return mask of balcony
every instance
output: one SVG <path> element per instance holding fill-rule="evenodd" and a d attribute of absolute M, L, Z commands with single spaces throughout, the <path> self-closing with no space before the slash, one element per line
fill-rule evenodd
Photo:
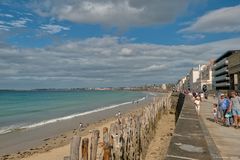
<path fill-rule="evenodd" d="M 230 83 L 226 82 L 223 82 L 219 83 L 215 83 L 214 86 L 217 87 L 229 87 L 230 85 Z"/>
<path fill-rule="evenodd" d="M 228 65 L 228 61 L 227 58 L 225 58 L 223 59 L 214 65 L 214 69 L 217 70 L 227 65 Z"/>
<path fill-rule="evenodd" d="M 215 76 L 224 75 L 222 74 L 227 74 L 228 72 L 228 67 L 227 66 L 218 70 L 215 70 L 213 74 Z"/>
<path fill-rule="evenodd" d="M 214 65 L 214 69 L 216 70 L 221 68 L 227 65 L 228 65 L 228 61 L 227 58 L 225 58 L 223 59 Z"/>
<path fill-rule="evenodd" d="M 214 77 L 214 80 L 215 82 L 226 81 L 230 80 L 230 76 L 229 78 L 227 74 L 222 75 L 217 77 Z"/>

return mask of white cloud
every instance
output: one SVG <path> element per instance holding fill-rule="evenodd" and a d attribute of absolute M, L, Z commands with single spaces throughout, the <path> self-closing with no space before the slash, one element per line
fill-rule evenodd
<path fill-rule="evenodd" d="M 67 20 L 79 23 L 99 24 L 104 25 L 116 27 L 142 26 L 158 24 L 162 24 L 174 21 L 181 13 L 185 11 L 188 6 L 193 1 L 183 0 L 154 0 L 150 1 L 142 0 L 88 0 L 85 1 L 81 0 L 44 0 L 46 1 L 35 0 L 35 2 L 31 2 L 31 6 L 36 13 L 42 16 L 56 17 L 61 20 Z"/>
<path fill-rule="evenodd" d="M 29 18 L 25 17 L 21 17 L 20 20 L 28 22 L 33 22 L 33 20 Z"/>
<path fill-rule="evenodd" d="M 1 24 L 1 20 L 0 22 L 0 30 L 9 31 L 10 29 L 10 27 L 5 25 Z"/>
<path fill-rule="evenodd" d="M 13 27 L 17 28 L 26 27 L 27 20 L 22 19 L 20 20 L 14 20 L 10 22 L 6 23 Z"/>
<path fill-rule="evenodd" d="M 32 20 L 28 18 L 23 18 L 23 17 L 21 18 L 16 20 L 6 21 L 1 20 L 0 23 L 0 30 L 9 31 L 14 28 L 22 28 L 27 27 L 27 22 L 29 22 Z"/>
<path fill-rule="evenodd" d="M 8 14 L 0 14 L 0 18 L 1 17 L 13 18 L 15 16 Z"/>
<path fill-rule="evenodd" d="M 239 19 L 240 11 L 240 5 L 239 5 L 232 7 L 228 7 L 215 10 L 208 13 L 197 19 L 196 22 L 195 22 L 188 27 L 185 28 L 179 31 L 180 32 L 212 32 L 216 33 L 221 32 L 240 32 L 240 17 Z"/>
<path fill-rule="evenodd" d="M 122 48 L 120 52 L 119 51 L 119 55 L 126 56 L 133 56 L 134 55 L 131 49 L 127 48 Z"/>
<path fill-rule="evenodd" d="M 186 39 L 193 40 L 200 39 L 204 39 L 205 37 L 205 35 L 201 34 L 194 34 L 190 35 L 183 35 L 182 37 Z"/>
<path fill-rule="evenodd" d="M 142 69 L 139 70 L 142 71 L 160 71 L 167 68 L 167 65 L 166 64 L 162 64 L 158 65 L 154 64 L 155 65 L 152 65 Z"/>
<path fill-rule="evenodd" d="M 24 49 L 5 47 L 0 48 L 0 66 L 1 70 L 0 75 L 0 88 L 13 87 L 13 88 L 22 87 L 34 88 L 39 87 L 78 87 L 113 86 L 122 86 L 152 83 L 174 82 L 188 72 L 192 66 L 196 66 L 199 62 L 206 63 L 209 59 L 218 57 L 228 50 L 239 49 L 240 38 L 221 41 L 197 45 L 167 45 L 141 44 L 129 42 L 122 43 L 120 37 L 104 37 L 102 38 L 91 38 L 84 40 L 73 42 L 69 42 L 62 45 L 43 49 Z M 123 50 L 126 54 L 120 54 Z"/>
<path fill-rule="evenodd" d="M 41 30 L 42 29 L 46 32 L 51 34 L 55 34 L 62 31 L 71 29 L 69 27 L 65 27 L 58 25 L 47 24 L 45 25 L 40 26 Z"/>

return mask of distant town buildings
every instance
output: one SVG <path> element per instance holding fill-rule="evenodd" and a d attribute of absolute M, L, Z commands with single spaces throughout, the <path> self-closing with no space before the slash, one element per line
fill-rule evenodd
<path fill-rule="evenodd" d="M 161 88 L 163 89 L 161 90 L 166 90 L 167 88 L 166 84 L 162 84 Z"/>
<path fill-rule="evenodd" d="M 182 91 L 187 89 L 189 88 L 185 86 L 187 78 L 187 77 L 188 76 L 184 77 L 178 81 L 177 85 L 176 86 L 177 91 Z"/>
<path fill-rule="evenodd" d="M 182 90 L 187 90 L 195 92 L 199 92 L 203 91 L 204 86 L 208 90 L 212 90 L 212 69 L 213 63 L 211 60 L 208 64 L 200 65 L 197 67 L 191 69 L 189 73 L 188 73 L 186 77 L 184 77 L 178 81 L 177 86 L 178 90 L 184 91 Z"/>
<path fill-rule="evenodd" d="M 209 90 L 207 91 L 214 90 L 212 91 L 221 90 L 235 90 L 240 91 L 240 82 L 239 84 L 240 78 L 240 50 L 230 50 L 225 53 L 215 60 L 211 60 L 206 64 L 202 64 L 197 67 L 191 69 L 189 73 L 184 77 L 179 80 L 178 81 L 176 86 L 177 90 L 182 91 L 186 91 L 186 90 L 194 92 L 201 92 L 205 90 Z"/>

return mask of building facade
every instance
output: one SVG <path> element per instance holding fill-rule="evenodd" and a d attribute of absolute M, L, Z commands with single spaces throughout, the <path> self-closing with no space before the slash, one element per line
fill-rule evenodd
<path fill-rule="evenodd" d="M 238 51 L 235 51 L 230 55 L 228 59 L 229 63 L 228 66 L 230 82 L 230 89 L 240 91 L 240 85 L 239 80 L 240 82 L 240 50 L 236 50 Z"/>
<path fill-rule="evenodd" d="M 197 80 L 199 79 L 200 73 L 200 65 L 199 67 L 193 68 L 191 70 L 189 74 L 189 86 L 191 91 L 196 92 L 198 88 Z"/>
<path fill-rule="evenodd" d="M 183 79 L 178 80 L 177 86 L 175 87 L 177 87 L 177 91 L 184 91 L 185 89 L 184 85 L 186 80 L 186 77 L 181 78 Z"/>
<path fill-rule="evenodd" d="M 213 85 L 216 90 L 239 90 L 240 68 L 240 50 L 230 50 L 232 51 L 228 51 L 221 56 L 217 59 L 215 60 L 214 65 L 213 81 Z"/>
<path fill-rule="evenodd" d="M 209 63 L 204 65 L 201 65 L 200 69 L 200 73 L 199 78 L 197 81 L 197 90 L 198 92 L 202 92 L 204 89 L 202 88 L 205 88 L 207 90 L 211 90 L 213 89 L 212 84 L 213 79 L 212 77 L 213 65 L 213 61 L 209 61 Z"/>

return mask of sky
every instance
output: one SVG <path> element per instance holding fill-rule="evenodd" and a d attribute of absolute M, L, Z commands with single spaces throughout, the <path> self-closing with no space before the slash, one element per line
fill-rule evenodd
<path fill-rule="evenodd" d="M 235 0 L 119 0 L 15 0 L 0 0 L 0 89 L 22 89 L 47 88 L 104 87 L 136 86 L 148 84 L 174 83 L 189 72 L 192 67 L 207 63 L 211 59 L 215 59 L 229 50 L 240 49 L 240 1 Z"/>

